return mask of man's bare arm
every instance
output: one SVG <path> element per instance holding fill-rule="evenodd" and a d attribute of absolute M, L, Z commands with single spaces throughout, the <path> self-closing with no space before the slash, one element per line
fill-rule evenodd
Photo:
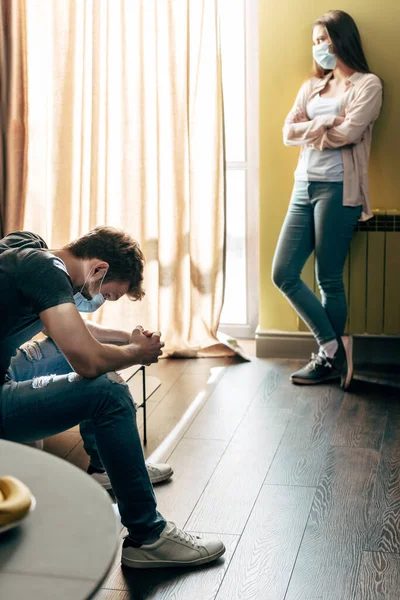
<path fill-rule="evenodd" d="M 84 319 L 89 331 L 96 340 L 102 343 L 105 343 L 119 345 L 125 345 L 129 343 L 130 336 L 130 332 L 110 328 L 88 321 Z"/>
<path fill-rule="evenodd" d="M 110 371 L 123 369 L 135 364 L 150 364 L 157 361 L 162 352 L 164 344 L 160 341 L 160 337 L 156 335 L 149 337 L 143 334 L 143 328 L 136 328 L 132 333 L 126 345 L 120 346 L 102 343 L 95 339 L 73 303 L 65 303 L 44 311 L 39 315 L 49 336 L 53 339 L 75 371 L 84 377 L 93 378 Z"/>
<path fill-rule="evenodd" d="M 102 343 L 112 344 L 119 345 L 125 345 L 129 343 L 130 333 L 126 331 L 109 328 L 103 326 L 92 322 L 85 319 L 82 319 L 88 328 L 89 331 L 96 340 Z M 51 337 L 45 328 L 42 333 L 47 336 Z"/>

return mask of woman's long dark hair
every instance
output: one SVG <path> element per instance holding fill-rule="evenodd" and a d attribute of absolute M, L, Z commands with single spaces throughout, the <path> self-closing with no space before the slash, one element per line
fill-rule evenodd
<path fill-rule="evenodd" d="M 351 16 L 345 12 L 340 10 L 330 10 L 315 21 L 313 27 L 320 25 L 325 27 L 330 37 L 332 44 L 332 52 L 339 58 L 349 67 L 360 73 L 371 73 L 363 48 L 360 35 L 356 24 Z M 322 68 L 314 61 L 314 72 L 317 77 L 322 78 L 330 71 Z"/>

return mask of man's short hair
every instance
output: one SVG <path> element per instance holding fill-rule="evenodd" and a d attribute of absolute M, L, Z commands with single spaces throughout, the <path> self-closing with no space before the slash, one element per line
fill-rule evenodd
<path fill-rule="evenodd" d="M 141 300 L 146 292 L 142 289 L 143 275 L 143 271 L 145 259 L 138 243 L 129 235 L 123 231 L 112 227 L 105 227 L 99 226 L 89 232 L 81 237 L 65 246 L 68 251 L 77 258 L 86 259 L 96 258 L 107 262 L 109 266 L 104 282 L 114 281 L 123 282 L 129 282 L 128 297 L 133 300 Z"/>

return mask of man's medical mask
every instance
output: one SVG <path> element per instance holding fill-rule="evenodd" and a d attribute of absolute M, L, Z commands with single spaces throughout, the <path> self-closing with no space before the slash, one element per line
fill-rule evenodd
<path fill-rule="evenodd" d="M 105 301 L 104 297 L 100 291 L 106 274 L 108 269 L 107 269 L 104 274 L 102 279 L 100 283 L 99 293 L 89 300 L 83 296 L 82 292 L 90 275 L 92 270 L 90 270 L 82 287 L 80 291 L 73 295 L 75 304 L 79 312 L 86 313 L 92 313 L 99 309 L 103 305 Z"/>

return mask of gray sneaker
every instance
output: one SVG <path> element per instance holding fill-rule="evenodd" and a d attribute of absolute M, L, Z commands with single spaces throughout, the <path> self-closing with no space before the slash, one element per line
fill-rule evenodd
<path fill-rule="evenodd" d="M 147 470 L 151 481 L 153 485 L 159 483 L 169 480 L 172 476 L 174 472 L 170 465 L 166 463 L 156 463 L 152 464 L 150 463 L 146 463 Z"/>
<path fill-rule="evenodd" d="M 151 464 L 146 462 L 147 471 L 149 475 L 151 482 L 153 485 L 169 480 L 173 474 L 173 470 L 169 464 L 159 463 Z M 91 477 L 97 481 L 103 488 L 107 490 L 111 490 L 112 488 L 111 482 L 107 473 L 105 472 L 100 473 L 96 472 L 95 473 L 91 473 Z"/>
<path fill-rule="evenodd" d="M 338 339 L 339 345 L 337 353 L 335 357 L 336 365 L 340 369 L 341 373 L 341 386 L 344 390 L 348 389 L 351 383 L 353 375 L 353 339 L 351 335 L 347 335 L 349 336 L 344 336 Z"/>
<path fill-rule="evenodd" d="M 134 542 L 129 536 L 124 539 L 121 562 L 126 567 L 143 569 L 173 567 L 189 567 L 202 565 L 214 561 L 224 554 L 225 546 L 220 540 L 204 538 L 192 535 L 176 527 L 174 523 L 168 522 L 160 535 L 159 539 L 153 543 L 140 545 Z"/>
<path fill-rule="evenodd" d="M 291 375 L 291 380 L 294 384 L 305 385 L 310 385 L 317 384 L 329 381 L 337 380 L 341 378 L 341 370 L 336 365 L 335 360 L 313 353 L 310 362 L 304 367 Z"/>

